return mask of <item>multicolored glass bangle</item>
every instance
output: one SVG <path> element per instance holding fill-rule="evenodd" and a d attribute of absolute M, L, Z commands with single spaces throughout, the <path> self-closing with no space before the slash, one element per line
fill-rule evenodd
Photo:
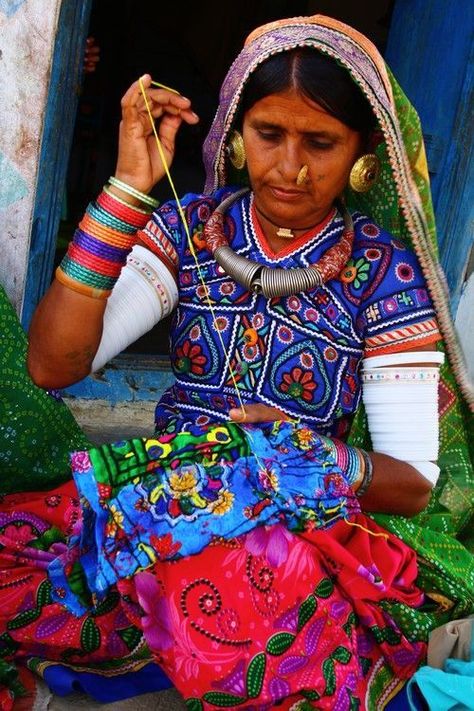
<path fill-rule="evenodd" d="M 88 297 L 98 299 L 106 299 L 111 295 L 111 290 L 99 289 L 82 283 L 70 277 L 58 266 L 55 273 L 55 277 L 59 282 L 71 290 Z"/>
<path fill-rule="evenodd" d="M 131 206 L 125 206 L 111 194 L 101 194 L 96 202 L 89 205 L 84 216 L 76 230 L 67 252 L 56 272 L 56 276 L 59 282 L 78 293 L 95 298 L 108 298 L 131 250 L 135 244 L 137 230 L 145 226 L 149 215 Z"/>
<path fill-rule="evenodd" d="M 159 201 L 144 193 L 134 188 L 121 180 L 111 176 L 109 179 L 109 184 L 121 190 L 127 194 L 141 201 L 143 204 L 148 205 L 154 209 L 156 209 L 159 205 Z"/>
<path fill-rule="evenodd" d="M 99 204 L 103 204 L 104 208 L 110 211 L 110 207 L 106 201 L 104 205 L 103 203 L 108 196 L 115 204 L 113 208 L 114 212 L 118 209 L 118 205 L 122 206 L 126 209 L 132 210 L 147 216 L 151 214 L 152 210 L 150 209 L 139 208 L 138 206 L 132 205 L 110 191 L 109 187 L 107 185 L 103 185 L 103 191 L 97 201 Z"/>

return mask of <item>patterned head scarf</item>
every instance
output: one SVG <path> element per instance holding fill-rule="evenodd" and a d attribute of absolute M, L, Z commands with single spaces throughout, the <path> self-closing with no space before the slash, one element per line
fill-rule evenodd
<path fill-rule="evenodd" d="M 343 23 L 321 15 L 310 17 L 298 17 L 267 24 L 252 32 L 222 85 L 218 110 L 204 146 L 204 161 L 206 169 L 206 191 L 211 191 L 232 181 L 226 160 L 225 147 L 237 115 L 246 81 L 259 65 L 273 55 L 299 47 L 311 47 L 332 57 L 347 70 L 366 97 L 374 112 L 382 139 L 376 149 L 382 168 L 377 184 L 366 194 L 355 194 L 348 187 L 345 197 L 349 206 L 370 216 L 381 226 L 411 246 L 417 255 L 433 301 L 449 359 L 442 368 L 440 392 L 440 465 L 442 473 L 427 510 L 414 519 L 383 515 L 376 516 L 377 520 L 402 538 L 419 553 L 420 584 L 436 599 L 443 601 L 445 612 L 434 611 L 431 625 L 436 626 L 449 618 L 474 613 L 474 558 L 455 537 L 461 540 L 470 551 L 474 551 L 474 527 L 473 422 L 474 396 L 451 320 L 445 280 L 438 262 L 435 227 L 426 159 L 419 119 L 415 110 L 403 93 L 375 46 L 365 37 Z M 355 417 L 350 439 L 355 445 L 370 446 L 362 407 Z M 415 610 L 406 613 L 405 626 L 413 631 L 423 625 Z"/>
<path fill-rule="evenodd" d="M 411 246 L 417 255 L 431 294 L 452 367 L 462 392 L 474 410 L 474 397 L 450 315 L 447 289 L 437 258 L 437 245 L 426 158 L 419 119 L 415 110 L 403 93 L 375 46 L 361 33 L 334 19 L 320 15 L 309 17 L 299 17 L 273 22 L 256 29 L 248 37 L 243 49 L 232 65 L 222 85 L 218 110 L 204 145 L 204 160 L 206 171 L 206 191 L 210 192 L 230 181 L 229 164 L 226 159 L 225 146 L 237 115 L 244 88 L 249 77 L 261 63 L 278 53 L 301 47 L 311 47 L 332 57 L 345 68 L 366 97 L 375 114 L 382 139 L 376 149 L 382 168 L 377 183 L 367 194 L 357 194 L 347 188 L 345 197 L 348 205 L 370 216 L 381 226 Z"/>

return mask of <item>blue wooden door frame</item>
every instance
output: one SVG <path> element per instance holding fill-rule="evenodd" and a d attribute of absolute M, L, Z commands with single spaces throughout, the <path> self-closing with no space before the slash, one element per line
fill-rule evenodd
<path fill-rule="evenodd" d="M 424 127 L 441 248 L 441 257 L 454 303 L 459 297 L 472 239 L 469 229 L 474 201 L 472 121 L 469 112 L 473 81 L 473 67 L 470 56 L 474 10 L 473 0 L 396 0 L 393 13 L 386 56 L 402 86 L 419 111 Z M 58 227 L 82 74 L 82 62 L 92 0 L 62 0 L 40 161 L 36 204 L 34 214 L 31 248 L 23 313 L 23 324 L 28 327 L 34 308 L 50 283 Z M 67 390 L 74 397 L 103 398 L 112 402 L 155 399 L 172 380 L 168 359 L 134 356 L 121 356 L 113 361 L 102 371 Z"/>
<path fill-rule="evenodd" d="M 34 309 L 51 282 L 57 234 L 61 215 L 70 151 L 73 135 L 78 102 L 82 84 L 84 51 L 88 30 L 92 0 L 62 0 L 58 22 L 48 96 L 43 127 L 43 136 L 39 164 L 35 206 L 33 216 L 30 250 L 22 316 L 22 322 L 25 328 L 29 326 Z"/>
<path fill-rule="evenodd" d="M 440 250 L 440 257 L 448 282 L 454 313 L 457 306 L 473 244 L 474 192 L 474 123 L 472 119 L 474 72 L 474 2 L 470 0 L 397 0 L 393 12 L 386 54 L 387 61 L 404 90 L 416 108 L 421 118 L 426 145 Z"/>

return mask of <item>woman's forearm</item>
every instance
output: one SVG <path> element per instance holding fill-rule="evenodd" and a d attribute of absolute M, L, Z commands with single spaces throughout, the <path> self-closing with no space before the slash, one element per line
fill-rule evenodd
<path fill-rule="evenodd" d="M 106 300 L 93 298 L 75 292 L 55 280 L 40 303 L 34 315 L 30 328 L 27 367 L 34 382 L 42 388 L 58 388 L 67 386 L 84 378 L 90 371 L 91 364 L 100 342 Z"/>
<path fill-rule="evenodd" d="M 403 515 L 409 517 L 413 516 L 422 511 L 428 504 L 432 489 L 431 483 L 410 464 L 381 453 L 369 452 L 373 465 L 373 479 L 367 491 L 360 499 L 361 506 L 364 511 Z"/>

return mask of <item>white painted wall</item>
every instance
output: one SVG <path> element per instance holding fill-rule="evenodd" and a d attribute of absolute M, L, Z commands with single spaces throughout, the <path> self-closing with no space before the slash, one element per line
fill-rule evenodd
<path fill-rule="evenodd" d="M 472 273 L 466 283 L 464 287 L 456 314 L 455 323 L 459 337 L 465 356 L 467 366 L 471 379 L 474 384 L 474 273 Z"/>
<path fill-rule="evenodd" d="M 57 24 L 61 0 L 0 0 L 0 243 L 1 247 L 0 280 L 18 312 L 21 308 L 25 283 L 42 131 Z"/>

